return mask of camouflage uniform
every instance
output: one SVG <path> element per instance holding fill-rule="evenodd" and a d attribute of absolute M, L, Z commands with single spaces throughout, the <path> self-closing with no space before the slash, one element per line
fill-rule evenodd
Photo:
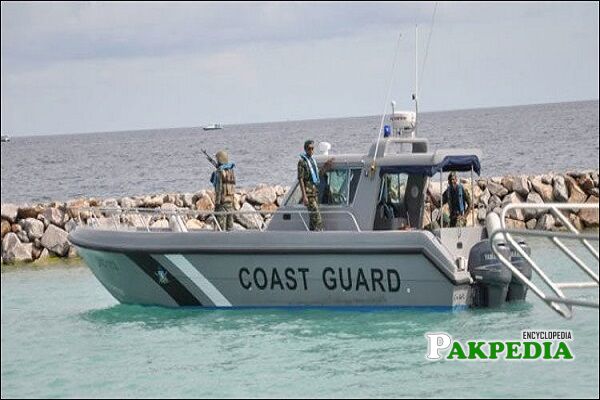
<path fill-rule="evenodd" d="M 233 229 L 233 216 L 234 206 L 233 208 L 235 189 L 235 175 L 233 169 L 225 169 L 227 170 L 218 169 L 216 170 L 217 178 L 215 188 L 215 211 L 220 212 L 227 212 L 230 214 L 224 215 L 218 215 L 217 220 L 222 230 L 226 230 L 228 231 Z"/>
<path fill-rule="evenodd" d="M 311 231 L 323 231 L 323 223 L 319 209 L 318 198 L 318 187 L 313 183 L 311 175 L 310 168 L 302 157 L 298 162 L 298 180 L 304 182 L 305 189 L 308 202 L 307 207 L 309 212 L 310 220 L 309 227 Z"/>
<path fill-rule="evenodd" d="M 472 203 L 470 193 L 459 182 L 458 186 L 460 186 L 463 193 L 463 198 L 464 204 L 462 205 L 464 212 L 461 216 L 460 209 L 459 200 L 457 197 L 457 192 L 458 188 L 455 190 L 450 190 L 448 189 L 443 193 L 442 198 L 443 203 L 441 204 L 447 203 L 449 204 L 450 214 L 450 220 L 449 227 L 466 227 L 466 215 L 467 211 L 471 211 L 472 207 Z"/>

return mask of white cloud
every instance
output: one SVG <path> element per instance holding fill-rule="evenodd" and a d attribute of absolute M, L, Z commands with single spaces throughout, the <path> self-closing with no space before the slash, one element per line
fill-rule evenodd
<path fill-rule="evenodd" d="M 427 36 L 433 3 L 336 4 L 296 3 L 203 3 L 181 4 L 153 3 L 140 5 L 131 3 L 2 3 L 2 131 L 13 134 L 58 133 L 199 125 L 217 121 L 227 123 L 373 114 L 381 112 L 398 28 L 404 31 L 398 80 L 393 92 L 403 107 L 409 107 L 413 83 L 413 22 L 421 20 L 421 58 Z M 598 98 L 598 4 L 536 4 L 440 3 L 421 94 L 423 110 L 446 109 Z"/>

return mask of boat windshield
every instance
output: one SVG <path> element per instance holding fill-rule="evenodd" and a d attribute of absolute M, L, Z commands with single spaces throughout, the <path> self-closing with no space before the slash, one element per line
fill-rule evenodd
<path fill-rule="evenodd" d="M 352 204 L 356 193 L 361 174 L 361 168 L 340 168 L 329 170 L 321 180 L 319 187 L 319 203 L 325 205 L 339 206 Z M 286 203 L 287 206 L 302 204 L 302 195 L 300 187 L 297 183 Z"/>

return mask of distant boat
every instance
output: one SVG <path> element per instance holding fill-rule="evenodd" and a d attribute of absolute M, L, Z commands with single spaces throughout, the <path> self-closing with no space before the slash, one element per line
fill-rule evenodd
<path fill-rule="evenodd" d="M 1 142 L 10 142 L 10 137 L 8 136 L 2 135 L 1 138 Z"/>
<path fill-rule="evenodd" d="M 223 126 L 220 124 L 213 124 L 203 127 L 203 130 L 207 131 L 210 130 L 218 130 L 223 129 Z"/>

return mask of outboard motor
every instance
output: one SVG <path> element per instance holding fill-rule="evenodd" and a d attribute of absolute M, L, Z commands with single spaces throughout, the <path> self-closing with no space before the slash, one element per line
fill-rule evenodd
<path fill-rule="evenodd" d="M 475 307 L 499 307 L 506 301 L 509 285 L 511 281 L 512 275 L 511 271 L 501 263 L 492 250 L 491 244 L 489 240 L 482 240 L 474 246 L 470 251 L 468 265 L 468 270 L 474 279 L 473 290 L 473 298 L 472 305 Z M 510 249 L 503 243 L 498 243 L 498 246 L 501 250 L 502 255 L 510 260 Z"/>
<path fill-rule="evenodd" d="M 510 283 L 506 300 L 509 301 L 520 301 L 525 300 L 528 288 L 519 278 L 513 275 Z M 511 248 L 511 262 L 523 275 L 529 279 L 532 277 L 532 268 L 528 262 L 515 250 Z M 516 241 L 529 257 L 531 254 L 531 249 L 527 244 L 523 238 L 516 238 Z"/>

